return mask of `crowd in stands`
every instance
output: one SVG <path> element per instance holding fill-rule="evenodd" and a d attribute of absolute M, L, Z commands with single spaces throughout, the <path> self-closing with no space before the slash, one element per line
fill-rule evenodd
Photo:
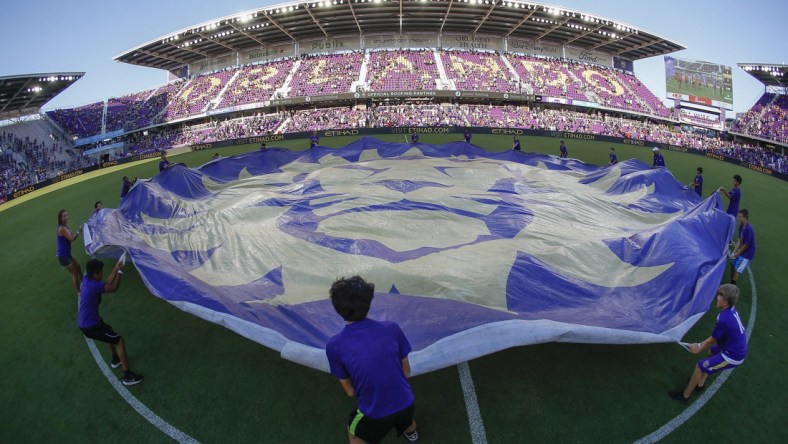
<path fill-rule="evenodd" d="M 237 77 L 231 84 L 219 103 L 215 108 L 219 109 L 248 104 L 262 103 L 272 98 L 275 91 L 283 86 L 287 76 L 292 69 L 294 62 L 292 58 L 265 64 L 252 65 L 241 68 Z"/>
<path fill-rule="evenodd" d="M 219 72 L 196 77 L 186 82 L 181 89 L 171 98 L 164 114 L 164 121 L 170 121 L 202 113 L 206 111 L 210 101 L 216 99 L 227 83 L 234 74 L 235 70 L 225 70 Z"/>
<path fill-rule="evenodd" d="M 436 90 L 436 79 L 440 78 L 433 50 L 393 50 L 391 51 L 372 51 L 369 56 L 367 80 L 369 91 L 398 91 L 421 90 Z"/>
<path fill-rule="evenodd" d="M 318 95 L 324 95 L 350 92 L 352 83 L 359 78 L 361 66 L 364 56 L 363 52 L 356 51 L 351 53 L 324 55 L 312 55 L 304 56 L 300 67 L 293 77 L 290 87 L 289 97 L 302 97 Z"/>
<path fill-rule="evenodd" d="M 58 139 L 48 141 L 26 136 L 20 137 L 8 128 L 0 131 L 0 180 L 0 197 L 53 177 L 91 164 L 93 160 L 79 155 L 68 148 Z"/>
<path fill-rule="evenodd" d="M 66 132 L 79 138 L 87 137 L 91 135 L 101 134 L 102 128 L 104 109 L 104 102 L 98 102 L 74 108 L 67 108 L 48 111 L 47 113 L 51 119 L 57 123 Z"/>
<path fill-rule="evenodd" d="M 732 131 L 763 138 L 775 140 L 784 143 L 788 143 L 788 95 L 777 95 L 770 93 L 765 93 L 758 101 L 755 105 L 733 124 Z"/>
<path fill-rule="evenodd" d="M 584 112 L 568 109 L 543 107 L 452 104 L 414 105 L 387 105 L 381 104 L 366 108 L 340 107 L 320 109 L 305 109 L 265 115 L 259 114 L 233 119 L 214 119 L 196 124 L 184 123 L 163 129 L 153 129 L 147 134 L 140 132 L 120 138 L 126 145 L 119 157 L 148 153 L 179 146 L 287 132 L 308 132 L 332 129 L 374 128 L 420 126 L 499 127 L 587 133 L 642 140 L 651 143 L 663 143 L 713 152 L 788 174 L 788 156 L 752 145 L 729 141 L 692 131 L 686 131 L 677 125 L 649 119 L 635 119 L 599 110 Z M 56 138 L 50 143 L 27 137 L 21 138 L 9 131 L 0 131 L 0 195 L 4 195 L 60 174 L 93 164 L 98 160 L 80 155 Z"/>
<path fill-rule="evenodd" d="M 784 173 L 788 172 L 786 156 L 774 151 L 760 148 L 752 144 L 728 141 L 702 133 L 687 131 L 671 123 L 660 123 L 656 121 L 631 119 L 596 110 L 592 112 L 583 112 L 564 109 L 518 107 L 514 106 L 464 105 L 399 105 L 395 106 L 375 106 L 365 110 L 355 110 L 347 107 L 296 111 L 288 122 L 285 132 L 294 132 L 365 127 L 446 126 L 495 127 L 576 132 L 642 140 L 651 143 L 662 143 L 718 153 Z"/>
<path fill-rule="evenodd" d="M 655 95 L 633 75 L 599 66 L 582 64 L 571 60 L 547 59 L 524 55 L 508 54 L 507 57 L 521 81 L 520 87 L 523 92 L 552 97 L 598 103 L 606 107 L 627 110 L 667 118 L 671 113 Z"/>
<path fill-rule="evenodd" d="M 782 172 L 788 172 L 785 157 L 775 151 L 762 149 L 754 145 L 728 141 L 699 132 L 689 131 L 677 125 L 648 119 L 632 119 L 599 110 L 584 112 L 567 109 L 516 106 L 466 105 L 445 104 L 441 105 L 375 105 L 367 109 L 362 108 L 344 107 L 306 109 L 227 120 L 216 121 L 183 127 L 174 133 L 155 136 L 157 142 L 144 142 L 137 139 L 132 146 L 135 154 L 154 151 L 169 143 L 176 146 L 279 133 L 308 132 L 336 129 L 403 127 L 438 127 L 442 126 L 514 128 L 585 133 L 642 140 L 648 143 L 662 143 L 718 153 Z"/>
<path fill-rule="evenodd" d="M 122 130 L 132 130 L 142 128 L 153 125 L 162 121 L 162 112 L 165 108 L 168 102 L 168 95 L 163 87 L 152 90 L 148 90 L 138 93 L 125 96 L 118 98 L 109 98 L 107 106 L 107 120 L 106 131 L 111 132 Z"/>
<path fill-rule="evenodd" d="M 351 92 L 353 84 L 357 82 L 369 91 L 418 90 L 435 90 L 448 84 L 459 90 L 537 94 L 550 97 L 598 103 L 605 107 L 625 110 L 668 118 L 671 112 L 633 75 L 607 68 L 583 64 L 569 60 L 549 59 L 523 55 L 464 51 L 402 50 L 370 51 L 364 80 L 360 78 L 365 53 L 360 51 L 328 55 L 309 55 L 224 70 L 174 82 L 158 88 L 79 107 L 47 111 L 48 115 L 70 135 L 80 138 L 121 130 L 130 131 L 201 114 L 209 110 L 261 103 L 276 97 L 301 97 Z M 439 62 L 446 72 L 446 84 L 441 77 Z M 292 76 L 290 83 L 286 84 L 288 76 Z"/>
<path fill-rule="evenodd" d="M 504 63 L 499 54 L 495 53 L 489 53 L 462 51 L 441 51 L 440 55 L 448 78 L 453 81 L 456 89 L 466 91 L 518 92 L 517 80 Z"/>

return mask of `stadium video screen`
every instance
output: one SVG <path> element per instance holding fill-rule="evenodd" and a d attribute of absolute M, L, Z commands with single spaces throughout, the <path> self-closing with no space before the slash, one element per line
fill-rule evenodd
<path fill-rule="evenodd" d="M 667 97 L 697 104 L 732 109 L 733 100 L 732 71 L 731 67 L 708 62 L 665 56 L 666 85 Z"/>

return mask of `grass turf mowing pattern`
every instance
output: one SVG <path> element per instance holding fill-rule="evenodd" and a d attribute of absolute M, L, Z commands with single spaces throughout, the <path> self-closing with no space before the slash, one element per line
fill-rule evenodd
<path fill-rule="evenodd" d="M 91 214 L 96 199 L 113 208 L 118 202 L 122 175 L 148 177 L 158 173 L 156 160 L 66 187 L 0 212 L 0 233 L 4 233 L 1 263 L 6 276 L 0 283 L 0 303 L 3 309 L 0 343 L 0 442 L 80 441 L 165 442 L 170 440 L 131 409 L 109 385 L 93 360 L 76 325 L 75 299 L 69 275 L 59 268 L 55 256 L 55 216 L 60 208 L 69 209 L 73 228 Z M 334 377 L 281 359 L 277 353 L 181 311 L 148 293 L 132 266 L 128 266 L 120 292 L 103 297 L 102 317 L 127 339 L 132 368 L 147 378 L 129 391 L 169 423 L 203 442 L 265 442 L 283 438 L 298 442 L 346 442 L 344 423 L 355 402 L 344 395 Z M 684 409 L 666 396 L 667 390 L 684 386 L 697 358 L 674 344 L 631 346 L 547 344 L 506 350 L 469 363 L 489 442 L 630 442 L 654 431 Z M 788 388 L 782 379 L 771 377 L 786 369 L 786 339 L 777 328 L 786 324 L 786 232 L 782 223 L 788 218 L 788 184 L 736 166 L 694 155 L 665 151 L 667 166 L 682 183 L 690 182 L 698 165 L 705 169 L 704 198 L 721 185 L 730 188 L 733 173 L 744 177 L 742 207 L 750 210 L 759 250 L 752 265 L 758 286 L 758 317 L 747 360 L 704 408 L 664 442 L 698 442 L 719 441 L 784 442 L 788 440 L 782 417 L 788 401 Z M 470 442 L 470 433 L 456 366 L 412 379 L 422 442 Z M 566 140 L 570 156 L 592 163 L 607 164 L 609 143 Z M 253 145 L 186 153 L 171 160 L 198 167 L 217 152 L 224 156 L 256 149 Z M 557 155 L 559 139 L 523 137 L 523 149 Z M 619 160 L 637 157 L 650 165 L 652 154 L 649 148 L 615 144 Z M 695 341 L 708 337 L 717 313 L 713 308 L 684 339 Z M 511 137 L 474 135 L 473 142 L 479 146 L 510 148 Z M 740 278 L 742 297 L 738 307 L 744 319 L 749 319 L 751 295 L 748 277 Z M 461 139 L 461 135 L 422 135 L 423 143 L 441 143 Z M 322 138 L 324 145 L 341 147 L 355 138 Z M 307 149 L 306 139 L 275 144 L 290 149 Z M 73 253 L 84 269 L 87 259 L 80 242 Z M 105 344 L 97 344 L 106 361 L 110 358 Z M 381 138 L 401 142 L 401 135 Z M 391 434 L 385 442 L 398 442 Z"/>

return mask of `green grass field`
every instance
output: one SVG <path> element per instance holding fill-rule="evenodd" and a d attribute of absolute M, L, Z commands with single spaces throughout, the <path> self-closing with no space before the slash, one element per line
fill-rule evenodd
<path fill-rule="evenodd" d="M 155 160 L 92 178 L 93 172 L 70 185 L 18 204 L 0 207 L 0 224 L 3 278 L 0 284 L 0 370 L 0 443 L 48 442 L 167 442 L 172 440 L 135 412 L 115 391 L 96 364 L 76 323 L 76 304 L 70 276 L 60 268 L 55 257 L 56 211 L 68 208 L 73 226 L 89 217 L 96 199 L 113 208 L 118 203 L 122 175 L 149 177 L 158 173 Z M 146 376 L 144 383 L 128 388 L 145 405 L 169 423 L 203 443 L 258 442 L 347 443 L 344 425 L 354 401 L 346 397 L 334 377 L 282 359 L 279 354 L 220 327 L 185 313 L 150 294 L 130 265 L 119 293 L 104 296 L 101 315 L 126 338 L 132 367 Z M 685 386 L 697 358 L 674 344 L 619 346 L 551 343 L 507 350 L 469 362 L 488 443 L 554 442 L 627 443 L 651 433 L 686 409 L 666 396 L 668 390 Z M 697 166 L 705 168 L 705 197 L 719 186 L 730 187 L 733 173 L 743 176 L 742 208 L 749 208 L 758 243 L 758 254 L 751 267 L 757 284 L 757 317 L 747 361 L 735 371 L 709 403 L 662 442 L 788 442 L 785 414 L 788 403 L 788 383 L 779 378 L 788 367 L 788 337 L 777 328 L 788 324 L 788 262 L 787 257 L 788 183 L 730 164 L 690 154 L 665 152 L 667 165 L 680 182 L 689 183 Z M 457 366 L 413 378 L 420 434 L 424 443 L 470 443 L 472 438 Z M 597 164 L 606 164 L 609 144 L 568 140 L 569 156 Z M 174 155 L 172 160 L 196 167 L 208 161 L 215 151 L 225 156 L 255 149 L 252 145 Z M 523 149 L 558 155 L 558 139 L 523 138 Z M 708 337 L 717 314 L 713 308 L 684 339 L 694 342 Z M 476 135 L 472 142 L 489 150 L 510 149 L 511 137 Z M 616 145 L 619 160 L 636 157 L 650 164 L 652 152 L 646 147 Z M 738 307 L 744 321 L 752 312 L 751 280 L 745 276 L 740 281 L 742 296 Z M 424 143 L 442 143 L 462 136 L 423 136 Z M 354 139 L 339 137 L 320 140 L 326 145 L 340 147 Z M 305 149 L 308 141 L 300 140 L 275 144 L 290 149 Z M 84 266 L 88 258 L 75 243 L 74 256 Z M 109 359 L 105 345 L 99 344 L 104 360 Z M 392 433 L 385 442 L 397 442 Z"/>
<path fill-rule="evenodd" d="M 700 86 L 691 86 L 687 84 L 680 83 L 672 78 L 667 81 L 667 90 L 670 92 L 677 92 L 683 94 L 706 98 L 729 104 L 733 103 L 732 93 L 710 87 Z"/>

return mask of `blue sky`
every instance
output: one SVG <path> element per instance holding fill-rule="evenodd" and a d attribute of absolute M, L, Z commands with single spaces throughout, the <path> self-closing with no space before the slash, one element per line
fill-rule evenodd
<path fill-rule="evenodd" d="M 45 0 L 5 1 L 0 32 L 0 76 L 45 72 L 84 71 L 86 76 L 48 104 L 45 108 L 74 106 L 155 87 L 166 82 L 166 72 L 114 62 L 112 57 L 138 45 L 182 28 L 215 18 L 262 6 L 282 2 L 259 0 L 238 0 L 231 2 L 208 0 L 163 1 L 139 0 L 132 2 L 83 0 L 75 2 Z M 618 0 L 583 1 L 565 0 L 553 4 L 618 20 L 678 42 L 689 48 L 673 55 L 734 66 L 734 112 L 741 112 L 749 108 L 763 92 L 763 86 L 735 65 L 740 62 L 781 63 L 788 61 L 788 47 L 784 44 L 788 1 L 780 0 L 733 1 L 669 0 L 658 1 Z M 664 70 L 662 56 L 635 62 L 636 75 L 659 97 L 665 96 Z"/>

